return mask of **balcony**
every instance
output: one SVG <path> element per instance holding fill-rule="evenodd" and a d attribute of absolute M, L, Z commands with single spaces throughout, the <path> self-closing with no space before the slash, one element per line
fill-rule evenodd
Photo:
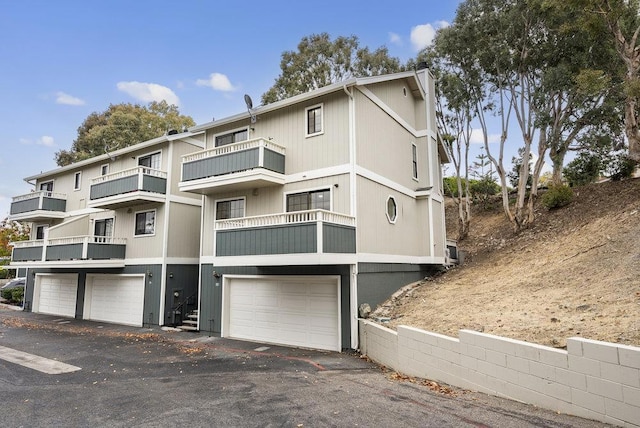
<path fill-rule="evenodd" d="M 13 247 L 11 262 L 14 265 L 36 267 L 124 267 L 124 262 L 126 250 L 126 239 L 89 235 L 31 241 L 19 241 L 12 243 Z"/>
<path fill-rule="evenodd" d="M 11 204 L 9 219 L 17 221 L 27 221 L 32 222 L 50 219 L 59 219 L 65 217 L 66 203 L 67 198 L 65 194 L 49 192 L 50 191 L 38 191 L 19 196 L 14 197 Z"/>
<path fill-rule="evenodd" d="M 179 185 L 179 190 L 202 194 L 251 188 L 256 188 L 284 184 L 285 156 L 285 148 L 263 138 L 259 138 L 222 146 L 183 156 L 182 161 L 182 179 Z"/>
<path fill-rule="evenodd" d="M 341 214 L 322 210 L 311 210 L 261 216 L 219 220 L 215 222 L 215 257 L 252 256 L 294 254 L 356 254 L 355 218 Z"/>
<path fill-rule="evenodd" d="M 167 184 L 167 172 L 140 166 L 134 168 L 113 173 L 91 179 L 90 186 L 90 199 L 88 206 L 94 208 L 115 209 L 148 202 L 164 202 Z"/>

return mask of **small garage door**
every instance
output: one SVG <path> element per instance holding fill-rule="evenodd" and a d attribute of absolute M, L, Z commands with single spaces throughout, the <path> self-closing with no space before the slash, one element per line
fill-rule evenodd
<path fill-rule="evenodd" d="M 144 294 L 144 276 L 101 275 L 88 277 L 85 300 L 84 318 L 98 321 L 137 326 L 142 326 L 143 320 Z"/>
<path fill-rule="evenodd" d="M 73 274 L 64 274 L 59 275 L 37 275 L 35 292 L 37 295 L 37 299 L 34 303 L 34 312 L 70 317 L 75 317 L 77 286 L 77 275 Z"/>
<path fill-rule="evenodd" d="M 340 351 L 340 322 L 338 289 L 340 280 L 336 277 L 288 277 L 268 278 L 229 278 L 226 282 L 226 336 L 240 339 L 328 350 Z"/>

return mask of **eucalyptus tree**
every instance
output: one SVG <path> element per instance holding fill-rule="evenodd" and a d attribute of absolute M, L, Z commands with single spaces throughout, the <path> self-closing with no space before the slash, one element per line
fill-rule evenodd
<path fill-rule="evenodd" d="M 321 33 L 303 37 L 297 47 L 297 51 L 284 51 L 281 55 L 280 69 L 281 73 L 276 79 L 273 86 L 264 93 L 261 100 L 264 105 L 316 89 L 353 77 L 373 76 L 401 71 L 405 69 L 398 58 L 390 56 L 386 47 L 380 47 L 373 51 L 366 47 L 360 47 L 359 41 L 356 36 L 340 36 L 332 40 L 328 33 Z"/>
<path fill-rule="evenodd" d="M 78 129 L 78 134 L 69 150 L 60 150 L 55 155 L 56 163 L 61 166 L 103 154 L 109 151 L 135 144 L 161 136 L 171 130 L 180 130 L 195 125 L 194 119 L 180 114 L 177 106 L 169 104 L 165 101 L 157 102 L 153 101 L 147 106 L 129 103 L 112 104 L 103 112 L 93 112 L 85 119 Z"/>

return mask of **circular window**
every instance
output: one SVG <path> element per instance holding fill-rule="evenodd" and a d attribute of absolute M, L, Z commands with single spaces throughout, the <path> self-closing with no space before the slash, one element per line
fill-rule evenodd
<path fill-rule="evenodd" d="M 397 205 L 394 197 L 393 196 L 389 196 L 387 200 L 386 207 L 386 215 L 390 223 L 395 223 L 395 222 L 397 218 Z"/>

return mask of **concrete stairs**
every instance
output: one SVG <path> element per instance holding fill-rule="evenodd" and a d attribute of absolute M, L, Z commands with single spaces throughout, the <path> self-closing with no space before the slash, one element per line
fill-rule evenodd
<path fill-rule="evenodd" d="M 198 331 L 198 320 L 199 312 L 197 309 L 191 311 L 185 318 L 182 322 L 182 324 L 177 326 L 180 330 L 187 331 Z"/>

